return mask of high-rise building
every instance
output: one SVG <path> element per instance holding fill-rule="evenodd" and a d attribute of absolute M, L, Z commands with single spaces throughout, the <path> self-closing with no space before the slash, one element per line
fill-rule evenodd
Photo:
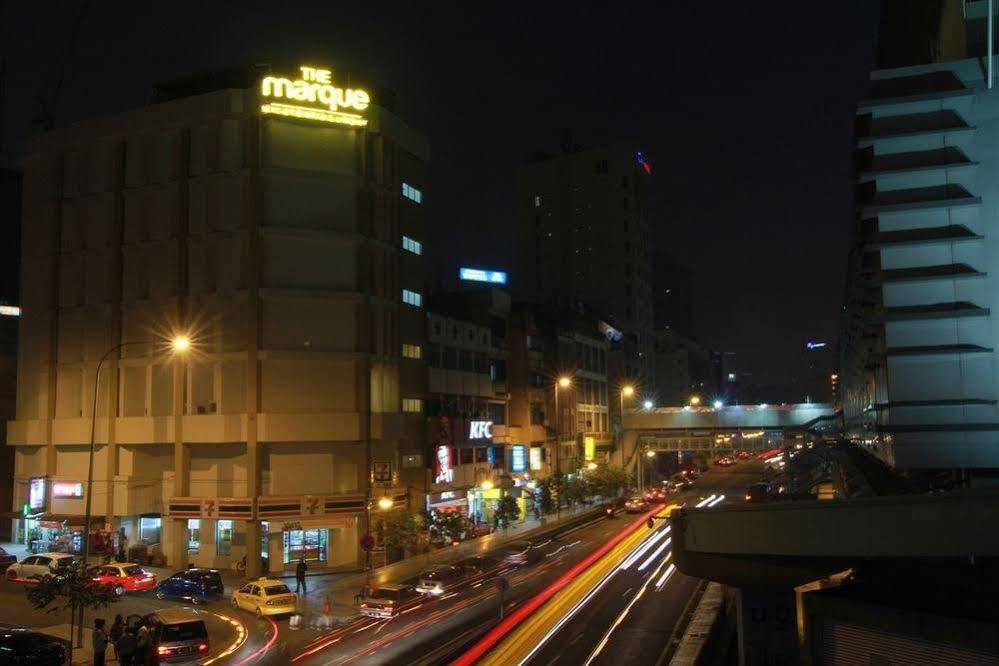
<path fill-rule="evenodd" d="M 999 464 L 999 392 L 995 377 L 999 336 L 991 315 L 997 306 L 999 259 L 995 245 L 996 212 L 999 201 L 999 96 L 995 91 L 996 49 L 982 38 L 993 32 L 986 2 L 941 2 L 884 2 L 882 16 L 881 62 L 887 67 L 872 72 L 869 97 L 860 103 L 857 113 L 857 211 L 842 321 L 838 386 L 847 426 L 853 438 L 902 470 L 952 471 L 955 480 L 973 479 Z"/>
<path fill-rule="evenodd" d="M 427 464 L 422 433 L 425 377 L 423 361 L 406 350 L 425 343 L 423 260 L 426 139 L 361 89 L 344 89 L 337 73 L 312 66 L 204 77 L 162 88 L 149 106 L 56 129 L 34 137 L 24 150 L 23 270 L 16 420 L 8 423 L 8 443 L 16 448 L 15 507 L 33 518 L 19 522 L 23 538 L 62 539 L 78 550 L 84 529 L 92 410 L 96 411 L 91 530 L 94 546 L 144 541 L 176 568 L 185 562 L 226 567 L 246 555 L 248 573 L 256 573 L 263 558 L 274 572 L 303 557 L 321 567 L 356 563 L 371 501 L 386 495 L 400 508 L 408 486 L 422 487 Z M 190 349 L 171 353 L 170 340 L 187 335 Z"/>
<path fill-rule="evenodd" d="M 688 338 L 693 336 L 692 287 L 690 270 L 677 262 L 667 252 L 656 252 L 653 258 L 653 291 L 654 325 L 656 330 L 668 329 Z"/>
<path fill-rule="evenodd" d="M 518 206 L 519 224 L 516 251 L 519 266 L 514 278 L 517 297 L 566 311 L 586 311 L 617 328 L 625 337 L 620 367 L 611 369 L 612 379 L 652 387 L 654 354 L 650 224 L 646 190 L 653 168 L 645 156 L 633 146 L 615 145 L 580 149 L 567 137 L 558 155 L 538 155 L 522 166 L 518 175 Z"/>

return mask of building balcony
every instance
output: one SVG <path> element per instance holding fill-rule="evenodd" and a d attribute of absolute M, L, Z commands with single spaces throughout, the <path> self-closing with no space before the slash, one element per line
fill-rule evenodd
<path fill-rule="evenodd" d="M 857 147 L 866 147 L 883 140 L 900 139 L 941 134 L 973 132 L 976 128 L 969 124 L 955 111 L 947 109 L 921 113 L 873 118 L 869 115 L 858 117 L 856 125 Z"/>
<path fill-rule="evenodd" d="M 875 321 L 885 322 L 956 318 L 984 317 L 990 315 L 990 309 L 982 307 L 967 301 L 958 301 L 912 306 L 903 306 L 887 307 L 882 310 L 881 314 L 874 317 Z"/>
<path fill-rule="evenodd" d="M 977 166 L 978 162 L 973 161 L 957 148 L 951 146 L 938 149 L 876 155 L 861 153 L 858 166 L 859 180 L 864 181 L 883 176 L 947 169 L 969 168 Z"/>
<path fill-rule="evenodd" d="M 876 250 L 882 247 L 962 242 L 980 240 L 984 237 L 975 233 L 963 225 L 949 225 L 945 226 L 921 228 L 882 232 L 873 235 L 871 239 L 865 246 L 865 250 Z"/>
<path fill-rule="evenodd" d="M 871 80 L 871 95 L 859 103 L 858 110 L 865 111 L 890 105 L 909 104 L 914 102 L 949 99 L 974 95 L 973 90 L 967 88 L 958 76 L 949 70 L 926 72 L 918 75 Z"/>
<path fill-rule="evenodd" d="M 879 280 L 881 284 L 892 283 L 952 279 L 965 279 L 983 277 L 987 274 L 963 263 L 893 269 L 885 269 L 880 272 Z"/>
<path fill-rule="evenodd" d="M 992 353 L 993 349 L 989 347 L 971 344 L 949 344 L 947 345 L 927 345 L 896 347 L 890 347 L 886 349 L 885 355 L 893 357 L 916 356 L 942 355 L 961 354 L 959 355 Z"/>
<path fill-rule="evenodd" d="M 973 195 L 960 185 L 954 184 L 945 184 L 931 187 L 891 190 L 876 192 L 871 200 L 860 205 L 862 214 L 866 217 L 872 217 L 880 214 L 940 208 L 948 208 L 981 204 L 981 198 Z"/>

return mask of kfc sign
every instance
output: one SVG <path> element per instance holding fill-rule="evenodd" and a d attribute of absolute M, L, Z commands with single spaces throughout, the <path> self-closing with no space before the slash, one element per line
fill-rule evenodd
<path fill-rule="evenodd" d="M 487 439 L 492 439 L 492 431 L 493 421 L 470 421 L 468 440 Z"/>
<path fill-rule="evenodd" d="M 454 476 L 452 453 L 451 447 L 442 445 L 437 447 L 436 452 L 436 458 L 434 474 L 435 478 L 435 483 L 439 484 L 444 483 L 452 483 Z"/>

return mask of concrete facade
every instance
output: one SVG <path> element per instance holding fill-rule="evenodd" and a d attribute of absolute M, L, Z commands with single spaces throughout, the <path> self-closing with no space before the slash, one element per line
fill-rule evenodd
<path fill-rule="evenodd" d="M 425 378 L 422 360 L 404 357 L 403 346 L 424 344 L 422 247 L 424 224 L 421 193 L 428 141 L 383 108 L 371 105 L 363 128 L 261 114 L 255 89 L 226 89 L 176 99 L 38 135 L 24 152 L 23 278 L 16 420 L 9 422 L 7 444 L 16 447 L 15 510 L 27 502 L 31 478 L 48 481 L 42 513 L 81 523 L 86 498 L 53 498 L 54 482 L 85 482 L 96 364 L 106 349 L 129 343 L 110 357 L 99 378 L 92 510 L 96 528 L 123 529 L 131 544 L 138 541 L 140 517 L 163 517 L 157 546 L 171 565 L 227 566 L 246 555 L 248 572 L 257 572 L 261 553 L 275 570 L 285 566 L 287 532 L 321 528 L 327 535 L 319 566 L 355 564 L 369 497 L 424 482 L 422 418 Z M 169 352 L 169 339 L 188 335 L 192 348 L 182 355 Z"/>

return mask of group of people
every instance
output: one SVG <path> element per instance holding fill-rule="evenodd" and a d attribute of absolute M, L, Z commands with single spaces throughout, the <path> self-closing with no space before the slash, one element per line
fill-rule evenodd
<path fill-rule="evenodd" d="M 104 666 L 108 653 L 108 647 L 113 648 L 113 655 L 119 664 L 141 666 L 159 663 L 148 628 L 144 625 L 134 628 L 128 627 L 121 614 L 118 614 L 109 630 L 105 630 L 105 620 L 101 618 L 94 619 L 94 629 L 92 634 L 93 662 L 94 666 Z"/>

